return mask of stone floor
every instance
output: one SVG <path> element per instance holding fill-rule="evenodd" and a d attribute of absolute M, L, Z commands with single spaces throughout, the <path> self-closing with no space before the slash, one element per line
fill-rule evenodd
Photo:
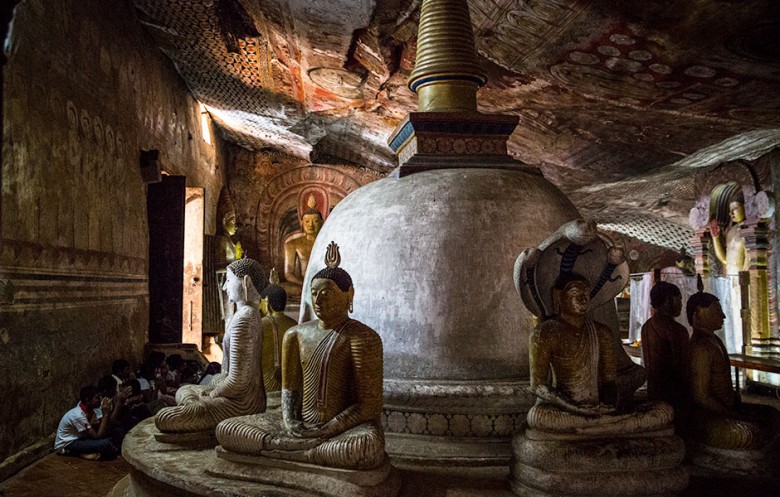
<path fill-rule="evenodd" d="M 89 461 L 78 458 L 57 456 L 52 454 L 42 459 L 0 485 L 0 497 L 86 497 L 105 496 L 119 479 L 127 474 L 129 466 L 122 458 L 112 461 Z M 402 488 L 400 497 L 513 497 L 506 483 L 507 473 L 502 471 L 478 474 L 469 470 L 446 471 L 415 467 L 411 468 L 401 468 Z M 780 468 L 777 468 L 777 480 L 753 480 L 692 476 L 690 486 L 680 497 L 759 497 L 780 496 Z M 747 394 L 744 401 L 773 404 L 780 409 L 780 401 L 775 398 Z"/>

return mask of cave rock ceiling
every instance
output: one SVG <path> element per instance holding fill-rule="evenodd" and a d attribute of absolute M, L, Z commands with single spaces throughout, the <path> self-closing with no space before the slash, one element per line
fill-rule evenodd
<path fill-rule="evenodd" d="M 479 112 L 517 114 L 521 122 L 509 141 L 512 156 L 538 168 L 570 197 L 585 215 L 616 225 L 632 217 L 649 219 L 661 236 L 673 236 L 673 246 L 686 237 L 687 212 L 697 199 L 696 176 L 728 160 L 758 157 L 780 142 L 780 11 L 775 0 L 469 0 L 477 50 L 490 82 L 479 92 Z M 271 148 L 316 162 L 354 164 L 387 173 L 397 165 L 386 140 L 408 112 L 416 110 L 416 97 L 405 85 L 415 59 L 420 0 L 134 0 L 139 19 L 170 58 L 196 98 L 204 104 L 228 140 L 255 150 Z"/>

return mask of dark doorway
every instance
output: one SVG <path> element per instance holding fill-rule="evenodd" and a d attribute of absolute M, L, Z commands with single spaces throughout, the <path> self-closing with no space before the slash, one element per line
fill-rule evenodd
<path fill-rule="evenodd" d="M 182 339 L 183 271 L 185 207 L 185 176 L 163 176 L 161 182 L 149 184 L 147 192 L 147 211 L 150 237 L 149 244 L 149 292 L 150 298 L 149 343 L 180 343 Z"/>

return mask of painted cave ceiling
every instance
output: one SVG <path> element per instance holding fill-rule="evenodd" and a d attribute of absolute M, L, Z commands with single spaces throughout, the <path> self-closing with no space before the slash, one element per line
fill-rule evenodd
<path fill-rule="evenodd" d="M 572 199 L 583 214 L 616 227 L 629 223 L 645 231 L 646 241 L 666 239 L 670 247 L 690 236 L 687 226 L 688 211 L 696 201 L 698 179 L 721 164 L 736 159 L 755 159 L 780 143 L 780 10 L 775 0 L 469 0 L 477 50 L 490 82 L 478 94 L 480 112 L 517 114 L 521 121 L 510 140 L 510 153 L 517 159 L 537 167 Z M 140 22 L 148 29 L 200 102 L 204 104 L 228 140 L 254 150 L 275 149 L 316 162 L 351 164 L 389 173 L 397 164 L 386 140 L 408 112 L 416 110 L 416 96 L 405 85 L 415 59 L 420 0 L 134 0 Z"/>

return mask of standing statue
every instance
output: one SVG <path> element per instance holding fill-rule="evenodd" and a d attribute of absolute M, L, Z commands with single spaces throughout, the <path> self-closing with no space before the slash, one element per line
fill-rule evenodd
<path fill-rule="evenodd" d="M 641 332 L 644 363 L 647 373 L 647 385 L 648 399 L 652 401 L 665 401 L 674 407 L 676 425 L 681 428 L 687 411 L 689 394 L 688 383 L 688 349 L 689 335 L 687 329 L 675 320 L 682 310 L 682 295 L 680 289 L 672 283 L 661 281 L 654 285 L 650 293 L 650 300 L 654 315 L 643 324 Z"/>
<path fill-rule="evenodd" d="M 282 347 L 283 339 L 288 330 L 298 324 L 295 320 L 284 314 L 287 298 L 286 292 L 279 284 L 279 277 L 274 267 L 270 272 L 269 284 L 261 293 L 260 311 L 263 315 L 262 322 L 262 363 L 263 379 L 266 393 L 269 399 L 269 407 L 272 403 L 278 406 L 281 388 L 282 368 Z"/>
<path fill-rule="evenodd" d="M 261 354 L 261 321 L 259 310 L 260 295 L 257 288 L 263 288 L 264 274 L 258 262 L 244 257 L 228 265 L 226 279 L 223 288 L 231 301 L 236 303 L 237 308 L 227 327 L 223 343 L 225 354 L 221 378 L 206 386 L 196 385 L 184 385 L 176 391 L 176 406 L 162 409 L 155 417 L 155 424 L 162 434 L 160 441 L 176 441 L 176 437 L 165 435 L 199 432 L 212 433 L 219 422 L 231 417 L 264 412 L 266 401 L 260 366 Z"/>
<path fill-rule="evenodd" d="M 331 243 L 324 258 L 327 266 L 313 277 L 311 287 L 314 311 L 319 319 L 292 327 L 284 336 L 282 350 L 282 410 L 229 419 L 219 424 L 215 433 L 220 444 L 218 464 L 211 472 L 222 476 L 247 478 L 247 463 L 264 466 L 251 474 L 252 478 L 285 486 L 300 486 L 309 490 L 321 483 L 325 486 L 313 490 L 340 495 L 364 495 L 363 486 L 387 485 L 388 495 L 394 495 L 398 488 L 395 475 L 390 483 L 391 469 L 384 448 L 384 436 L 380 421 L 383 399 L 383 366 L 382 343 L 378 334 L 366 325 L 349 317 L 354 291 L 350 275 L 339 267 L 340 259 L 337 244 Z M 325 484 L 310 474 L 302 478 L 296 471 L 314 472 L 331 482 Z M 292 471 L 274 474 L 271 468 L 288 468 Z M 350 476 L 355 470 L 365 474 L 359 479 Z"/>
<path fill-rule="evenodd" d="M 721 471 L 732 471 L 759 474 L 763 469 L 773 472 L 780 464 L 780 412 L 770 406 L 754 404 L 742 404 L 736 396 L 731 383 L 730 362 L 725 346 L 715 332 L 721 328 L 725 318 L 718 297 L 700 291 L 689 298 L 686 308 L 687 317 L 694 330 L 690 340 L 690 393 L 693 403 L 692 419 L 689 435 L 694 442 L 692 449 L 694 463 Z"/>
<path fill-rule="evenodd" d="M 316 209 L 316 202 L 314 196 L 310 195 L 307 201 L 308 209 L 304 211 L 301 217 L 301 225 L 303 233 L 288 239 L 284 244 L 284 277 L 287 283 L 285 287 L 289 295 L 300 295 L 309 259 L 314 242 L 323 224 L 323 218 L 321 212 Z"/>
<path fill-rule="evenodd" d="M 566 224 L 537 248 L 524 250 L 515 264 L 515 282 L 525 306 L 542 320 L 529 336 L 530 391 L 538 401 L 528 412 L 525 425 L 514 437 L 510 484 L 516 495 L 558 496 L 581 495 L 602 495 L 607 485 L 611 495 L 674 495 L 688 486 L 687 472 L 679 466 L 684 456 L 684 443 L 673 434 L 673 408 L 662 402 L 648 402 L 634 406 L 632 397 L 621 403 L 621 395 L 633 396 L 632 388 L 622 388 L 617 366 L 617 353 L 611 328 L 590 318 L 589 309 L 594 303 L 612 300 L 626 285 L 628 271 L 622 250 L 600 235 L 594 223 L 577 220 Z"/>
<path fill-rule="evenodd" d="M 736 183 L 728 183 L 713 190 L 710 202 L 710 232 L 716 257 L 723 265 L 727 275 L 738 275 L 740 271 L 749 270 L 750 262 L 747 252 L 744 238 L 740 235 L 740 228 L 745 219 L 744 196 Z M 728 219 L 719 212 L 723 210 L 720 206 L 727 203 Z"/>

